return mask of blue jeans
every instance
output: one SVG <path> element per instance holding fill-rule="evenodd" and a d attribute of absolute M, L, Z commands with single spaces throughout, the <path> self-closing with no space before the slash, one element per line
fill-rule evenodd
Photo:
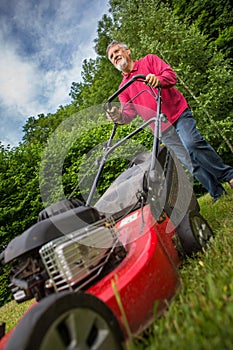
<path fill-rule="evenodd" d="M 233 168 L 228 165 L 224 164 L 222 159 L 201 135 L 199 131 L 196 128 L 196 123 L 193 117 L 191 110 L 188 109 L 184 111 L 171 129 L 167 134 L 163 135 L 162 140 L 166 145 L 172 149 L 177 157 L 192 173 L 195 177 L 205 188 L 213 198 L 217 198 L 225 192 L 221 182 L 227 182 L 233 178 Z M 184 157 L 185 152 L 182 154 L 180 145 L 175 141 L 173 143 L 173 136 L 169 137 L 169 133 L 174 133 L 174 128 L 179 136 L 180 140 L 190 156 L 192 165 L 192 170 L 189 164 Z"/>

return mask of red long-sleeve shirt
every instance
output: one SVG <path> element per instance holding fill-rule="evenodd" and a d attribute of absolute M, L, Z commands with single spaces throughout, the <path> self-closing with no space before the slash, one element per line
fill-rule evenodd
<path fill-rule="evenodd" d="M 176 75 L 169 65 L 157 56 L 152 54 L 148 54 L 144 58 L 134 61 L 134 65 L 132 71 L 128 74 L 124 74 L 120 87 L 126 83 L 134 76 L 138 74 L 142 74 L 146 76 L 151 73 L 156 75 L 156 77 L 160 80 L 162 101 L 161 109 L 168 119 L 169 123 L 162 123 L 162 129 L 165 130 L 169 125 L 174 123 L 177 120 L 184 110 L 188 108 L 188 103 L 184 97 L 174 86 L 176 83 Z M 156 116 L 157 106 L 156 100 L 152 95 L 149 87 L 141 82 L 135 81 L 118 96 L 121 103 L 124 122 L 129 123 L 138 113 L 144 120 L 148 120 L 151 118 Z M 129 102 L 133 99 L 132 103 Z"/>

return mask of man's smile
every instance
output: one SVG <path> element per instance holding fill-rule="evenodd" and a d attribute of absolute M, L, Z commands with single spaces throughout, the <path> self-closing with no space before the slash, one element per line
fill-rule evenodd
<path fill-rule="evenodd" d="M 115 64 L 117 64 L 122 58 L 122 56 L 117 56 L 115 59 Z"/>

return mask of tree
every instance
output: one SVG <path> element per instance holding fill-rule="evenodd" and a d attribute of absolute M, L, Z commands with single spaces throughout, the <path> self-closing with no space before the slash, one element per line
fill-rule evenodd
<path fill-rule="evenodd" d="M 180 21 L 186 20 L 190 24 L 195 24 L 199 29 L 202 33 L 208 36 L 208 40 L 219 50 L 229 58 L 232 58 L 233 50 L 233 10 L 232 1 L 228 0 L 205 0 L 201 1 L 191 0 L 186 1 L 182 0 L 171 0 L 174 9 L 174 13 L 182 20 Z"/>
<path fill-rule="evenodd" d="M 38 176 L 37 170 L 40 159 L 40 143 L 36 144 L 30 144 L 30 147 L 22 145 L 12 150 L 2 150 L 1 156 L 2 156 L 0 179 L 0 231 L 1 243 L 0 250 L 1 252 L 11 239 L 20 234 L 31 225 L 36 222 L 39 211 L 42 209 L 42 203 L 40 195 Z M 10 299 L 10 294 L 7 286 L 9 282 L 7 278 L 8 272 L 8 267 L 6 267 L 0 279 L 1 284 L 0 305 L 1 305 Z"/>

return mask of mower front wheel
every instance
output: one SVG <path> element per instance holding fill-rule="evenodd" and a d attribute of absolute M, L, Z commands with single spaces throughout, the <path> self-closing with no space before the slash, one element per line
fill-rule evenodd
<path fill-rule="evenodd" d="M 123 334 L 117 320 L 108 306 L 99 299 L 93 295 L 83 293 L 65 292 L 51 295 L 41 301 L 26 314 L 17 326 L 8 342 L 5 350 L 11 350 L 15 349 L 26 350 L 49 350 L 53 349 L 60 350 L 92 349 L 101 350 L 123 350 Z"/>

